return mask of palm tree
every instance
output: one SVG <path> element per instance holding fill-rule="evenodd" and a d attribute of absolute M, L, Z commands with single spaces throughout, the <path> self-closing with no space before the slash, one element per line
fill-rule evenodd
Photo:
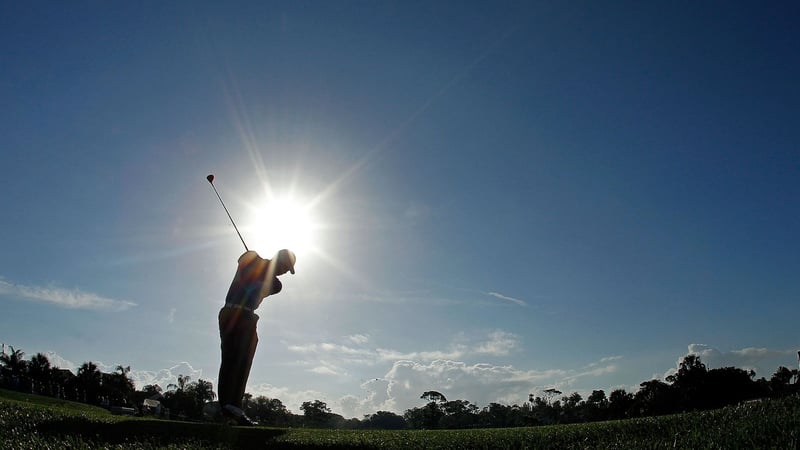
<path fill-rule="evenodd" d="M 178 381 L 178 385 L 171 383 L 167 385 L 167 390 L 170 391 L 176 391 L 176 390 L 181 392 L 185 390 L 191 378 L 190 376 L 186 375 L 179 374 L 177 381 Z"/>
<path fill-rule="evenodd" d="M 121 365 L 115 367 L 115 372 L 104 376 L 107 382 L 103 386 L 104 390 L 108 396 L 112 405 L 126 405 L 130 403 L 132 399 L 132 395 L 135 391 L 133 383 L 129 376 L 131 370 L 130 366 L 125 367 Z"/>
<path fill-rule="evenodd" d="M 172 412 L 178 413 L 178 417 L 188 417 L 194 408 L 194 401 L 189 391 L 193 388 L 193 383 L 190 383 L 191 376 L 179 374 L 177 384 L 171 383 L 167 385 L 167 391 L 164 397 L 164 402 Z"/>
<path fill-rule="evenodd" d="M 98 396 L 102 382 L 102 374 L 97 365 L 92 362 L 86 362 L 77 370 L 77 377 L 78 385 L 82 392 L 82 400 L 87 403 L 97 404 L 98 400 Z"/>
<path fill-rule="evenodd" d="M 45 354 L 38 353 L 32 357 L 28 363 L 28 373 L 32 381 L 32 390 L 35 393 L 52 395 L 52 391 L 53 371 L 49 360 Z"/>
<path fill-rule="evenodd" d="M 12 352 L 0 354 L 0 360 L 4 367 L 4 375 L 9 377 L 11 386 L 13 388 L 18 388 L 24 377 L 27 370 L 27 361 L 24 360 L 24 353 L 21 349 L 16 349 L 12 346 L 8 346 Z"/>
<path fill-rule="evenodd" d="M 71 370 L 54 367 L 52 370 L 52 377 L 55 387 L 55 396 L 70 400 L 79 401 L 77 379 Z"/>

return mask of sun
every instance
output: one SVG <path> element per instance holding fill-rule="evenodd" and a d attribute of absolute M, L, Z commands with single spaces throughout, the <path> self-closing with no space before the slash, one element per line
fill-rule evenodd
<path fill-rule="evenodd" d="M 248 233 L 253 239 L 253 247 L 262 257 L 269 258 L 280 249 L 287 248 L 301 256 L 314 249 L 315 245 L 315 231 L 317 225 L 309 204 L 298 199 L 287 196 L 283 198 L 272 198 L 254 206 L 252 224 Z"/>

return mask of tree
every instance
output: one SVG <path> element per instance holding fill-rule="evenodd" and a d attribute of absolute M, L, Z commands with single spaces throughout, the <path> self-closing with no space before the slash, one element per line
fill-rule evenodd
<path fill-rule="evenodd" d="M 246 414 L 254 419 L 263 425 L 280 426 L 286 426 L 291 424 L 292 415 L 279 399 L 273 399 L 262 396 L 258 396 L 246 403 L 245 410 Z"/>
<path fill-rule="evenodd" d="M 494 402 L 491 402 L 490 404 L 480 410 L 478 414 L 480 427 L 484 428 L 503 427 L 507 421 L 509 407 L 505 405 Z"/>
<path fill-rule="evenodd" d="M 782 397 L 799 391 L 800 386 L 798 384 L 798 370 L 791 370 L 781 365 L 772 376 L 768 382 L 772 397 Z"/>
<path fill-rule="evenodd" d="M 433 401 L 431 401 L 422 408 L 422 419 L 423 417 L 422 428 L 425 429 L 433 429 L 440 428 L 440 420 L 444 417 L 444 413 L 441 408 L 440 405 Z"/>
<path fill-rule="evenodd" d="M 350 419 L 346 419 L 342 416 L 335 413 L 331 413 L 326 421 L 327 422 L 323 425 L 327 428 L 340 429 L 356 429 L 360 427 L 360 421 L 355 418 Z"/>
<path fill-rule="evenodd" d="M 444 395 L 437 391 L 425 391 L 420 397 L 420 399 L 427 399 L 428 403 L 416 413 L 412 414 L 411 421 L 406 418 L 407 422 L 413 423 L 418 427 L 424 429 L 434 429 L 440 427 L 440 421 L 444 414 L 440 406 L 448 401 Z"/>
<path fill-rule="evenodd" d="M 213 391 L 213 386 L 211 382 L 206 380 L 198 379 L 197 383 L 191 383 L 186 389 L 194 398 L 196 404 L 200 406 L 200 407 L 207 402 L 213 401 L 216 397 L 216 395 Z"/>
<path fill-rule="evenodd" d="M 113 373 L 109 374 L 103 374 L 103 393 L 108 399 L 111 405 L 116 405 L 127 406 L 133 403 L 133 396 L 135 389 L 133 382 L 129 376 L 131 370 L 130 366 L 117 365 Z"/>
<path fill-rule="evenodd" d="M 53 377 L 53 371 L 49 360 L 45 354 L 39 353 L 33 356 L 27 364 L 28 368 L 28 374 L 31 379 L 31 387 L 33 392 L 35 393 L 47 395 L 52 395 L 53 391 L 52 387 Z"/>
<path fill-rule="evenodd" d="M 628 418 L 630 415 L 630 411 L 634 403 L 634 398 L 633 394 L 627 392 L 623 389 L 615 389 L 609 396 L 608 408 L 609 412 L 609 418 L 614 419 L 619 419 Z"/>
<path fill-rule="evenodd" d="M 478 413 L 479 421 L 481 427 L 504 428 L 536 425 L 538 422 L 534 416 L 534 402 L 537 400 L 529 398 L 530 402 L 521 407 L 517 405 L 510 406 L 492 402 Z"/>
<path fill-rule="evenodd" d="M 185 418 L 189 416 L 194 408 L 194 403 L 186 391 L 186 388 L 191 377 L 179 374 L 177 379 L 177 383 L 169 383 L 167 386 L 167 391 L 164 395 L 163 403 L 170 411 L 170 415 L 174 414 L 180 418 Z"/>
<path fill-rule="evenodd" d="M 303 402 L 300 409 L 303 411 L 305 423 L 311 426 L 321 427 L 326 425 L 331 415 L 331 411 L 328 407 L 326 403 L 319 400 L 315 400 L 312 402 Z"/>
<path fill-rule="evenodd" d="M 707 374 L 706 392 L 704 392 L 707 408 L 717 408 L 768 395 L 767 391 L 763 390 L 762 386 L 754 380 L 755 372 L 732 367 L 721 368 L 709 370 Z"/>
<path fill-rule="evenodd" d="M 479 408 L 468 401 L 462 400 L 447 401 L 440 406 L 444 416 L 439 421 L 440 428 L 449 428 L 453 429 L 468 428 L 477 426 Z"/>
<path fill-rule="evenodd" d="M 444 413 L 441 407 L 447 401 L 445 396 L 437 391 L 426 391 L 419 397 L 429 401 L 425 406 L 406 410 L 403 417 L 409 427 L 415 429 L 434 429 L 440 427 L 440 420 L 444 417 Z"/>
<path fill-rule="evenodd" d="M 431 402 L 443 403 L 447 401 L 444 395 L 436 391 L 427 391 L 422 394 L 420 398 L 428 400 Z"/>
<path fill-rule="evenodd" d="M 549 399 L 538 396 L 534 396 L 530 393 L 529 398 L 529 403 L 531 411 L 532 420 L 537 424 L 544 424 L 548 425 L 558 423 L 559 415 L 554 407 L 554 403 Z M 555 404 L 559 403 L 557 400 Z"/>
<path fill-rule="evenodd" d="M 27 369 L 27 362 L 24 358 L 24 351 L 17 349 L 9 345 L 10 353 L 0 353 L 0 361 L 3 365 L 4 371 L 3 369 L 4 376 L 10 380 L 9 387 L 16 389 L 18 389 L 24 381 L 25 374 Z"/>
<path fill-rule="evenodd" d="M 554 388 L 550 388 L 543 391 L 545 401 L 549 404 L 555 398 L 559 395 L 562 395 L 562 392 Z"/>
<path fill-rule="evenodd" d="M 673 384 L 674 391 L 678 396 L 678 408 L 685 410 L 707 409 L 709 406 L 706 392 L 707 376 L 708 372 L 706 367 L 701 361 L 698 355 L 689 354 L 682 359 L 676 374 L 667 377 L 666 381 Z"/>
<path fill-rule="evenodd" d="M 492 402 L 481 410 L 480 415 L 482 427 L 507 427 L 509 420 L 508 421 L 510 407 L 494 402 Z"/>
<path fill-rule="evenodd" d="M 146 398 L 158 397 L 158 398 L 162 397 L 162 388 L 157 384 L 153 385 L 145 385 L 141 391 L 148 397 Z"/>
<path fill-rule="evenodd" d="M 61 369 L 56 367 L 52 369 L 53 382 L 55 386 L 55 391 L 54 395 L 59 398 L 75 401 L 80 401 L 79 388 L 76 375 L 71 371 L 67 369 Z"/>
<path fill-rule="evenodd" d="M 213 391 L 211 382 L 200 379 L 196 382 L 190 382 L 190 377 L 186 375 L 180 374 L 177 379 L 177 384 L 169 383 L 168 390 L 164 395 L 163 403 L 166 406 L 179 417 L 198 419 L 202 418 L 202 410 L 205 403 L 213 400 L 217 396 Z"/>
<path fill-rule="evenodd" d="M 588 421 L 598 421 L 607 418 L 609 402 L 604 391 L 602 390 L 594 390 L 588 397 L 585 403 L 585 419 Z"/>
<path fill-rule="evenodd" d="M 583 420 L 582 413 L 582 408 L 583 404 L 582 397 L 579 393 L 575 392 L 570 395 L 562 398 L 562 405 L 561 416 L 559 422 L 562 423 L 575 423 Z"/>
<path fill-rule="evenodd" d="M 80 398 L 84 403 L 97 404 L 99 401 L 99 395 L 101 387 L 102 375 L 97 365 L 90 361 L 82 364 L 77 371 L 77 383 L 80 394 Z"/>
<path fill-rule="evenodd" d="M 364 416 L 361 427 L 367 429 L 373 429 L 396 430 L 404 429 L 408 427 L 408 425 L 403 417 L 391 412 L 385 411 L 379 411 L 374 414 Z"/>
<path fill-rule="evenodd" d="M 647 416 L 660 415 L 672 413 L 676 411 L 678 407 L 674 387 L 659 380 L 654 379 L 640 384 L 640 389 L 634 396 L 635 406 L 633 407 L 637 408 L 638 415 Z"/>
<path fill-rule="evenodd" d="M 439 427 L 439 421 L 444 415 L 439 406 L 435 402 L 431 401 L 424 406 L 410 409 L 406 411 L 403 416 L 410 428 L 417 429 L 434 429 Z"/>
<path fill-rule="evenodd" d="M 187 375 L 179 374 L 177 380 L 177 384 L 171 383 L 167 385 L 167 391 L 184 391 L 187 385 L 189 384 L 191 377 Z"/>
<path fill-rule="evenodd" d="M 592 392 L 586 400 L 588 404 L 603 405 L 607 404 L 606 393 L 602 390 L 593 390 Z"/>
<path fill-rule="evenodd" d="M 531 412 L 532 420 L 541 424 L 555 424 L 561 422 L 562 410 L 561 402 L 557 400 L 553 401 L 557 396 L 563 394 L 560 390 L 553 388 L 542 390 L 542 396 L 534 396 L 534 394 L 529 394 L 529 401 L 531 408 Z"/>

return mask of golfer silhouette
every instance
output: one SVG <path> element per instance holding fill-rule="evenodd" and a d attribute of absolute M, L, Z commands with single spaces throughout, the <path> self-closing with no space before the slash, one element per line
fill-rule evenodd
<path fill-rule="evenodd" d="M 218 396 L 222 420 L 229 424 L 248 425 L 256 425 L 245 414 L 241 406 L 258 341 L 257 322 L 260 317 L 254 313 L 264 298 L 279 293 L 282 289 L 282 283 L 277 277 L 288 272 L 295 273 L 294 267 L 296 259 L 294 252 L 284 249 L 278 252 L 272 260 L 262 258 L 254 251 L 247 251 L 239 257 L 237 270 L 226 297 L 226 302 L 218 315 L 221 344 L 221 362 L 218 379 Z"/>

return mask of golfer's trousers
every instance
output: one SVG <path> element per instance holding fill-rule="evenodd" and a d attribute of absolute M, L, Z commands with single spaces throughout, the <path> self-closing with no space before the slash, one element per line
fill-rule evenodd
<path fill-rule="evenodd" d="M 241 408 L 242 402 L 258 341 L 257 328 L 258 315 L 248 310 L 234 308 L 226 306 L 221 309 L 218 317 L 221 342 L 221 362 L 217 385 L 219 403 L 223 406 L 229 404 Z"/>

